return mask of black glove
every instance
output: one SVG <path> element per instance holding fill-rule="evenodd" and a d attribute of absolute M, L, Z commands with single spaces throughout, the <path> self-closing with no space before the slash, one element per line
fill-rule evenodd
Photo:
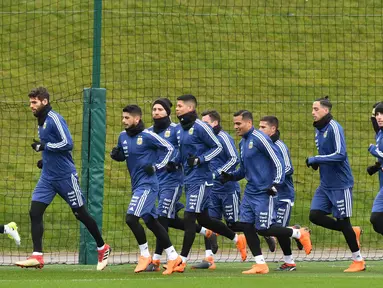
<path fill-rule="evenodd" d="M 219 179 L 222 184 L 224 184 L 228 182 L 233 181 L 235 180 L 233 175 L 229 173 L 222 171 L 221 175 L 220 175 Z"/>
<path fill-rule="evenodd" d="M 174 162 L 168 162 L 166 166 L 166 169 L 168 173 L 172 173 L 176 172 L 179 168 L 179 165 Z"/>
<path fill-rule="evenodd" d="M 319 165 L 320 164 L 315 163 L 309 164 L 309 158 L 306 158 L 306 165 L 309 169 L 310 166 L 312 169 L 316 171 L 317 169 L 318 171 Z"/>
<path fill-rule="evenodd" d="M 156 170 L 155 166 L 151 164 L 147 165 L 144 168 L 145 173 L 149 175 L 150 176 L 154 175 Z"/>
<path fill-rule="evenodd" d="M 277 194 L 277 190 L 275 186 L 274 185 L 272 186 L 268 189 L 267 190 L 267 194 L 271 196 L 276 196 Z"/>
<path fill-rule="evenodd" d="M 110 153 L 110 157 L 114 160 L 120 162 L 125 161 L 125 156 L 124 152 L 122 148 L 115 146 L 117 147 L 114 147 Z"/>
<path fill-rule="evenodd" d="M 320 164 L 315 163 L 313 164 L 311 164 L 312 169 L 316 171 L 317 169 L 318 171 L 319 165 Z"/>
<path fill-rule="evenodd" d="M 374 165 L 367 167 L 367 173 L 371 176 L 373 175 L 381 169 L 381 164 L 378 162 L 377 161 Z"/>
<path fill-rule="evenodd" d="M 31 145 L 32 148 L 37 152 L 43 151 L 45 148 L 45 144 L 40 142 L 41 141 L 38 141 L 34 139 L 32 140 L 34 141 Z"/>
<path fill-rule="evenodd" d="M 190 154 L 187 160 L 188 165 L 189 167 L 193 167 L 199 165 L 200 163 L 200 159 L 198 157 L 191 155 Z"/>
<path fill-rule="evenodd" d="M 38 160 L 37 163 L 37 167 L 40 169 L 44 168 L 43 167 L 43 160 L 41 159 L 42 160 Z"/>
<path fill-rule="evenodd" d="M 311 165 L 310 163 L 309 165 L 309 158 L 307 157 L 305 161 L 307 167 L 309 168 Z"/>

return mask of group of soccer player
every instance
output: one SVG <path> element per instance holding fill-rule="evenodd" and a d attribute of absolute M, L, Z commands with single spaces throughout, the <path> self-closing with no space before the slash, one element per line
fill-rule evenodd
<path fill-rule="evenodd" d="M 291 247 L 291 237 L 296 240 L 299 248 L 309 255 L 312 249 L 309 229 L 289 225 L 291 210 L 294 204 L 295 195 L 292 175 L 294 171 L 287 145 L 280 139 L 279 122 L 276 116 L 265 116 L 260 119 L 258 128 L 254 127 L 252 112 L 241 110 L 233 114 L 233 123 L 237 135 L 242 137 L 238 153 L 232 137 L 222 129 L 220 114 L 214 110 L 203 111 L 201 121 L 197 113 L 197 100 L 192 94 L 178 96 L 175 112 L 180 124 L 171 122 L 172 102 L 167 98 L 160 98 L 154 101 L 152 108 L 153 125 L 146 130 L 142 118 L 142 111 L 138 105 L 128 105 L 122 109 L 122 120 L 125 130 L 119 135 L 117 144 L 109 154 L 113 160 L 126 163 L 131 178 L 132 196 L 126 215 L 126 223 L 134 235 L 139 246 L 140 256 L 134 272 L 159 271 L 163 250 L 167 256 L 164 275 L 185 271 L 189 254 L 197 232 L 205 237 L 206 257 L 199 263 L 189 268 L 215 269 L 214 256 L 218 248 L 217 235 L 229 238 L 236 246 L 244 262 L 247 258 L 246 245 L 250 248 L 255 264 L 242 274 L 267 274 L 269 269 L 262 254 L 259 235 L 266 237 L 271 250 L 275 249 L 275 237 L 284 253 L 284 263 L 276 270 L 293 272 L 296 268 Z M 36 164 L 43 172 L 33 193 L 30 211 L 33 254 L 26 260 L 15 263 L 21 267 L 44 267 L 42 243 L 43 229 L 43 214 L 57 193 L 69 204 L 76 218 L 84 224 L 96 241 L 98 253 L 97 271 L 106 268 L 111 248 L 103 239 L 95 221 L 87 212 L 71 153 L 73 142 L 65 120 L 50 105 L 48 91 L 43 87 L 37 87 L 29 93 L 30 107 L 38 123 L 39 141 L 35 140 L 31 145 L 36 152 L 42 152 L 42 159 Z M 365 271 L 365 262 L 360 252 L 360 242 L 361 228 L 351 224 L 353 178 L 347 155 L 343 128 L 331 115 L 332 105 L 327 96 L 313 101 L 312 111 L 318 155 L 306 159 L 307 166 L 320 171 L 320 184 L 313 197 L 309 216 L 310 222 L 328 229 L 342 232 L 351 251 L 353 261 L 345 272 Z M 379 171 L 380 184 L 383 188 L 383 172 L 381 166 L 383 162 L 383 103 L 377 103 L 374 107 L 372 121 L 376 134 L 376 145 L 371 144 L 368 151 L 380 160 L 366 170 L 371 175 Z M 381 188 L 374 202 L 371 221 L 376 232 L 383 234 L 383 193 Z M 181 252 L 177 253 L 168 234 L 168 228 L 183 230 L 184 236 Z M 151 256 L 144 228 L 140 223 L 140 217 L 156 238 L 155 252 Z M 7 233 L 20 244 L 16 223 L 12 223 L 0 227 L 0 232 Z M 245 178 L 247 183 L 241 200 L 239 181 Z M 179 203 L 183 190 L 185 194 L 185 205 Z M 177 214 L 185 207 L 183 219 Z"/>

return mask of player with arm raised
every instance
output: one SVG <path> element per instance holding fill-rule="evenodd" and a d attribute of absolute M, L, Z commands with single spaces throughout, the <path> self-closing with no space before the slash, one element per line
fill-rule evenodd
<path fill-rule="evenodd" d="M 332 105 L 327 96 L 316 100 L 312 104 L 312 115 L 314 119 L 315 135 L 315 141 L 318 152 L 318 155 L 306 158 L 306 163 L 307 167 L 320 168 L 320 184 L 316 191 L 312 200 L 309 217 L 310 221 L 315 224 L 328 229 L 342 232 L 352 253 L 353 264 L 343 272 L 357 272 L 365 270 L 365 263 L 359 249 L 360 245 L 359 242 L 361 231 L 360 227 L 352 227 L 350 220 L 352 213 L 352 190 L 354 181 L 347 155 L 345 138 L 342 126 L 338 122 L 334 120 L 331 114 Z M 335 218 L 327 216 L 331 213 Z"/>
<path fill-rule="evenodd" d="M 248 246 L 252 252 L 255 263 L 251 269 L 241 273 L 246 274 L 265 274 L 270 272 L 262 254 L 258 234 L 262 236 L 291 237 L 299 239 L 303 246 L 306 254 L 310 254 L 312 247 L 309 232 L 304 228 L 298 229 L 288 228 L 280 226 L 272 225 L 272 219 L 274 207 L 274 198 L 277 194 L 278 190 L 278 186 L 284 182 L 285 174 L 284 162 L 281 154 L 279 150 L 272 141 L 269 136 L 258 130 L 254 129 L 252 113 L 246 110 L 240 110 L 234 114 L 233 122 L 237 135 L 242 137 L 239 145 L 240 149 L 240 167 L 235 171 L 230 173 L 222 172 L 221 177 L 221 181 L 225 183 L 229 181 L 238 181 L 246 177 L 247 182 L 240 208 L 240 221 L 242 223 Z"/>
<path fill-rule="evenodd" d="M 29 99 L 30 107 L 36 119 L 37 117 L 39 141 L 35 140 L 31 145 L 32 149 L 36 152 L 42 152 L 42 161 L 38 160 L 38 166 L 42 168 L 42 172 L 39 180 L 33 192 L 31 206 L 29 211 L 31 222 L 31 230 L 33 246 L 33 255 L 26 260 L 16 262 L 17 266 L 29 268 L 30 267 L 42 268 L 44 264 L 42 244 L 43 232 L 43 216 L 46 209 L 53 200 L 57 193 L 67 202 L 76 218 L 83 223 L 95 240 L 97 245 L 98 255 L 98 259 L 97 270 L 102 270 L 106 267 L 111 250 L 110 246 L 104 242 L 95 220 L 92 218 L 84 206 L 85 200 L 80 188 L 78 177 L 72 156 L 73 143 L 72 138 L 65 120 L 60 114 L 52 110 L 49 100 L 50 95 L 45 87 L 39 87 L 32 90 L 29 94 Z"/>
<path fill-rule="evenodd" d="M 183 165 L 184 169 L 184 183 L 186 198 L 186 204 L 184 216 L 185 230 L 181 255 L 183 263 L 174 269 L 178 272 L 183 272 L 186 266 L 186 260 L 195 238 L 196 224 L 196 220 L 201 225 L 215 232 L 232 240 L 236 245 L 241 254 L 242 260 L 246 260 L 246 241 L 244 235 L 237 235 L 222 222 L 211 218 L 208 213 L 209 199 L 213 183 L 212 175 L 208 163 L 218 155 L 222 151 L 222 146 L 213 132 L 212 129 L 199 119 L 196 111 L 197 101 L 193 95 L 187 94 L 177 98 L 176 113 L 181 125 L 179 152 L 175 162 Z"/>
<path fill-rule="evenodd" d="M 172 155 L 174 148 L 169 142 L 163 139 L 156 134 L 146 129 L 142 120 L 142 112 L 140 107 L 136 105 L 128 105 L 123 109 L 122 118 L 122 122 L 125 127 L 125 131 L 121 132 L 119 136 L 117 146 L 111 151 L 111 158 L 120 162 L 126 161 L 127 167 L 130 174 L 132 190 L 133 194 L 126 215 L 126 222 L 133 233 L 138 243 L 140 251 L 140 255 L 138 263 L 134 271 L 137 273 L 144 271 L 152 261 L 145 232 L 139 221 L 141 217 L 147 226 L 161 243 L 168 257 L 167 269 L 163 273 L 164 275 L 171 274 L 175 265 L 181 264 L 181 259 L 176 252 L 170 240 L 167 232 L 157 219 L 155 204 L 158 194 L 158 180 L 155 172 L 165 168 Z M 157 153 L 161 151 L 164 153 Z"/>

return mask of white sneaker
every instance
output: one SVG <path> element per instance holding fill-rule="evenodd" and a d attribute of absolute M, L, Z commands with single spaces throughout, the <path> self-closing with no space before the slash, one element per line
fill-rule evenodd
<path fill-rule="evenodd" d="M 108 257 L 109 257 L 112 250 L 110 246 L 109 245 L 105 243 L 104 245 L 104 249 L 98 251 L 98 259 L 97 270 L 100 271 L 104 269 L 107 266 L 108 262 Z"/>
<path fill-rule="evenodd" d="M 10 239 L 14 239 L 15 242 L 17 246 L 19 246 L 21 241 L 20 236 L 18 232 L 18 228 L 16 223 L 15 222 L 11 222 L 5 225 L 5 226 L 9 227 L 4 229 L 6 234 L 8 234 L 8 236 Z"/>
<path fill-rule="evenodd" d="M 33 255 L 26 260 L 16 262 L 15 264 L 20 267 L 25 268 L 37 268 L 42 269 L 44 266 L 44 262 L 43 255 Z"/>

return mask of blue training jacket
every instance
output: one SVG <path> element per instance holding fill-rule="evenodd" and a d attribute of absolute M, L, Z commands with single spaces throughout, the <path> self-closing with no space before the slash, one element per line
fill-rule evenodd
<path fill-rule="evenodd" d="M 229 173 L 234 172 L 236 168 L 239 163 L 238 153 L 235 146 L 234 139 L 225 131 L 222 130 L 216 135 L 223 148 L 221 152 L 215 157 L 210 162 L 209 167 L 213 174 L 214 181 L 212 192 L 217 193 L 232 193 L 236 191 L 240 192 L 240 184 L 236 181 L 232 181 L 222 184 L 219 179 L 219 175 L 221 175 L 222 171 Z"/>
<path fill-rule="evenodd" d="M 278 195 L 277 193 L 278 199 L 279 201 L 288 200 L 289 200 L 293 203 L 295 199 L 295 193 L 292 174 L 293 176 L 294 170 L 291 160 L 290 152 L 287 146 L 283 141 L 279 140 L 273 143 L 279 148 L 283 158 L 285 169 L 285 178 L 284 182 L 277 187 Z"/>
<path fill-rule="evenodd" d="M 376 139 L 376 145 L 371 145 L 368 150 L 372 155 L 378 159 L 378 162 L 382 164 L 383 162 L 383 131 L 381 130 L 379 130 L 375 137 Z M 380 187 L 381 189 L 383 186 L 383 181 L 382 176 L 383 174 L 382 169 L 379 169 L 379 173 Z"/>
<path fill-rule="evenodd" d="M 326 126 L 319 130 L 315 127 L 315 142 L 319 155 L 312 157 L 308 160 L 310 164 L 314 163 L 319 164 L 320 176 L 320 186 L 327 189 L 346 189 L 352 187 L 354 183 L 354 181 L 346 150 L 346 146 L 343 128 L 338 122 L 332 119 Z"/>
<path fill-rule="evenodd" d="M 222 146 L 210 127 L 197 118 L 191 129 L 185 130 L 181 127 L 179 131 L 179 152 L 174 160 L 177 163 L 181 163 L 184 168 L 184 184 L 201 184 L 207 182 L 212 184 L 212 174 L 209 168 L 208 163 L 222 151 Z M 188 167 L 187 160 L 189 156 L 196 156 L 200 159 L 200 164 L 193 167 Z"/>
<path fill-rule="evenodd" d="M 370 118 L 372 119 L 371 120 L 373 128 L 376 133 L 375 137 L 377 146 L 377 148 L 379 144 L 378 144 L 382 138 L 382 131 L 379 127 L 376 119 L 375 116 Z M 380 188 L 382 188 L 383 186 L 383 170 L 381 169 L 379 169 L 379 180 Z M 383 158 L 375 156 L 380 164 L 381 164 L 383 168 Z M 380 151 L 382 151 L 381 149 Z"/>
<path fill-rule="evenodd" d="M 277 186 L 283 183 L 285 179 L 285 167 L 283 158 L 280 151 L 271 140 L 269 136 L 258 130 L 253 127 L 244 135 L 239 144 L 241 161 L 240 164 L 240 168 L 233 173 L 235 180 L 246 178 L 247 182 L 245 190 L 245 193 L 254 194 L 264 193 L 273 185 Z"/>
<path fill-rule="evenodd" d="M 123 149 L 126 159 L 126 163 L 130 174 L 132 189 L 133 191 L 139 187 L 151 187 L 154 185 L 157 190 L 158 188 L 158 181 L 156 173 L 150 176 L 144 171 L 144 167 L 148 165 L 154 165 L 157 171 L 161 171 L 166 165 L 171 158 L 174 148 L 170 143 L 151 131 L 146 129 L 131 138 L 124 130 L 120 133 L 117 146 Z M 158 153 L 159 149 L 162 153 Z"/>
<path fill-rule="evenodd" d="M 157 171 L 157 176 L 159 183 L 160 187 L 174 187 L 180 185 L 182 185 L 183 181 L 183 172 L 182 167 L 177 171 L 172 173 L 168 173 L 165 168 L 163 168 Z M 157 134 L 157 135 L 166 140 L 173 145 L 174 149 L 172 158 L 178 154 L 179 144 L 178 146 L 178 141 L 177 137 L 180 126 L 172 122 L 169 127 Z M 162 150 L 158 150 L 158 157 L 161 157 L 165 152 Z M 153 127 L 147 128 L 154 133 Z"/>
<path fill-rule="evenodd" d="M 50 181 L 66 179 L 71 177 L 71 174 L 77 174 L 72 155 L 73 143 L 71 135 L 65 120 L 62 116 L 51 109 L 48 113 L 45 121 L 43 125 L 38 127 L 38 133 L 41 142 L 45 144 L 45 148 L 42 152 L 43 167 L 41 176 Z"/>

